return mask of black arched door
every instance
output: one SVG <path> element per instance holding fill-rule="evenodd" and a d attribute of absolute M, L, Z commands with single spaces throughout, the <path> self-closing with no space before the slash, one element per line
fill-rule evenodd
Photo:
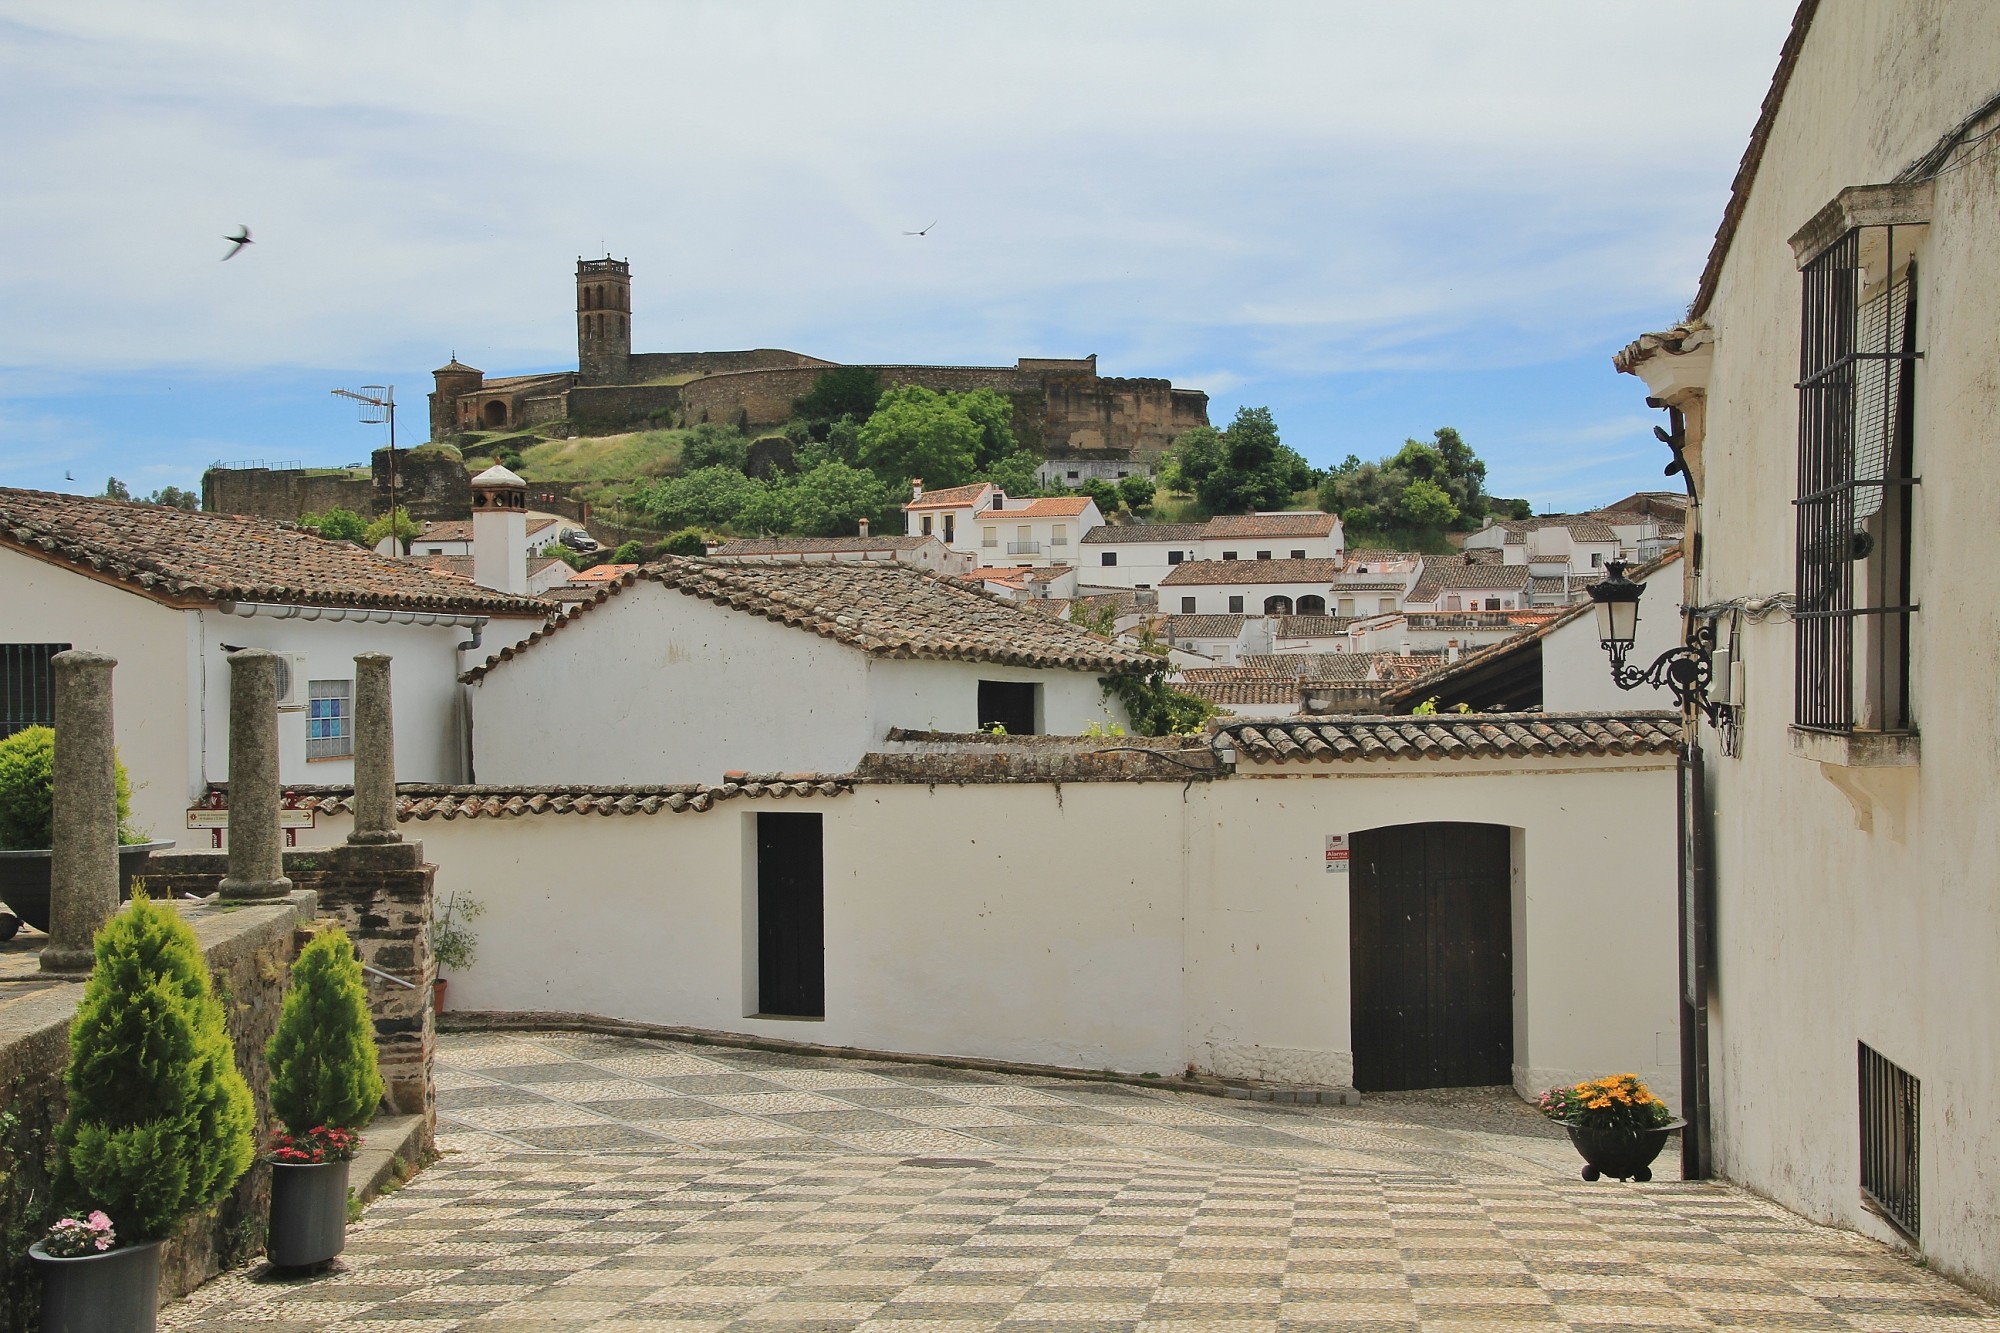
<path fill-rule="evenodd" d="M 1356 1087 L 1363 1091 L 1506 1084 L 1512 1082 L 1513 1030 L 1510 875 L 1511 841 L 1507 826 L 1437 822 L 1360 831 L 1353 836 L 1350 887 L 1351 1008 Z"/>

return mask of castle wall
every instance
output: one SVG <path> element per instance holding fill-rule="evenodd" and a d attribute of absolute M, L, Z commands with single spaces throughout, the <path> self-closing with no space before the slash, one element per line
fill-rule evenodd
<path fill-rule="evenodd" d="M 1161 454 L 1179 433 L 1208 423 L 1206 393 L 1175 389 L 1166 379 L 1108 378 L 1050 375 L 1045 379 L 1045 448 L 1051 456 L 1109 451 L 1149 456 Z"/>
<path fill-rule="evenodd" d="M 675 375 L 728 373 L 736 371 L 809 367 L 823 369 L 833 367 L 834 363 L 783 349 L 752 349 L 736 351 L 644 353 L 632 354 L 627 362 L 630 380 L 641 382 Z"/>
<path fill-rule="evenodd" d="M 677 412 L 682 406 L 684 389 L 680 386 L 648 385 L 608 385 L 604 386 L 579 386 L 570 390 L 567 395 L 567 419 L 586 432 L 610 433 L 643 426 L 648 415 L 655 412 Z"/>
<path fill-rule="evenodd" d="M 470 477 L 462 461 L 443 451 L 397 449 L 396 504 L 418 522 L 462 520 L 471 515 Z M 372 458 L 373 512 L 386 513 L 389 502 L 389 450 L 376 450 Z"/>
<path fill-rule="evenodd" d="M 298 469 L 276 470 L 264 468 L 227 469 L 210 468 L 202 478 L 202 509 L 209 512 L 247 515 L 275 519 L 287 520 L 342 507 L 371 518 L 375 511 L 373 482 L 338 473 L 317 475 Z"/>

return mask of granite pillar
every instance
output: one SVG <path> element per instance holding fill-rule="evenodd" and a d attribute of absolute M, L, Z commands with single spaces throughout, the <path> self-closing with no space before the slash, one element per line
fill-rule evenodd
<path fill-rule="evenodd" d="M 353 829 L 346 840 L 352 845 L 394 844 L 403 840 L 396 824 L 394 749 L 389 655 L 372 651 L 355 656 L 354 724 L 355 728 Z"/>
<path fill-rule="evenodd" d="M 292 891 L 292 882 L 283 875 L 277 706 L 280 661 L 276 653 L 260 649 L 245 649 L 230 653 L 230 723 L 228 793 L 228 872 L 218 888 L 224 901 L 264 900 L 284 897 Z"/>
<path fill-rule="evenodd" d="M 117 911 L 119 895 L 118 824 L 111 678 L 116 659 L 97 653 L 72 649 L 53 656 L 55 703 L 50 908 L 50 941 L 39 953 L 41 971 L 61 975 L 84 975 L 92 969 L 94 934 Z"/>

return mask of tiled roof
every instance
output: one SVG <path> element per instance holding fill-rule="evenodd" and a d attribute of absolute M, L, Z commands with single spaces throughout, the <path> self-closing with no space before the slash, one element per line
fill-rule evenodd
<path fill-rule="evenodd" d="M 933 536 L 861 536 L 830 537 L 830 538 L 795 537 L 732 539 L 709 552 L 710 558 L 725 558 L 731 556 L 751 556 L 864 552 L 890 552 L 916 549 L 940 539 Z"/>
<path fill-rule="evenodd" d="M 1624 714 L 1598 713 L 1441 715 L 1429 717 L 1352 717 L 1335 720 L 1224 724 L 1217 733 L 1233 742 L 1243 758 L 1256 762 L 1452 759 L 1510 757 L 1557 757 L 1591 755 L 1666 755 L 1676 753 L 1680 743 L 1680 719 L 1667 711 Z"/>
<path fill-rule="evenodd" d="M 1580 597 L 1584 595 L 1585 580 L 1567 580 L 1561 577 L 1531 576 L 1527 584 L 1530 594 L 1536 596 L 1563 596 Z"/>
<path fill-rule="evenodd" d="M 1089 496 L 1049 497 L 1036 499 L 1024 505 L 980 511 L 979 520 L 1001 522 L 1019 519 L 1070 518 L 1080 517 L 1092 502 Z"/>
<path fill-rule="evenodd" d="M 1349 548 L 1344 553 L 1344 561 L 1349 568 L 1365 564 L 1369 565 L 1378 564 L 1409 562 L 1419 559 L 1417 553 L 1376 548 Z"/>
<path fill-rule="evenodd" d="M 1338 522 L 1334 515 L 1316 511 L 1217 516 L 1209 520 L 1205 528 L 1205 535 L 1212 538 L 1234 538 L 1330 536 Z"/>
<path fill-rule="evenodd" d="M 421 610 L 546 618 L 550 607 L 537 599 L 500 593 L 347 543 L 331 541 L 266 520 L 0 487 L 0 545 L 129 586 L 134 591 L 171 603 L 228 601 Z"/>
<path fill-rule="evenodd" d="M 1283 639 L 1295 639 L 1329 637 L 1345 637 L 1348 628 L 1357 618 L 1315 615 L 1274 616 L 1276 637 Z"/>
<path fill-rule="evenodd" d="M 1203 638 L 1235 638 L 1248 617 L 1244 615 L 1193 615 L 1179 614 L 1166 616 L 1156 632 L 1160 637 L 1170 639 Z"/>
<path fill-rule="evenodd" d="M 669 557 L 609 584 L 598 598 L 465 675 L 471 681 L 556 634 L 583 615 L 594 613 L 642 578 L 699 598 L 826 637 L 880 657 L 998 662 L 1012 665 L 1121 673 L 1157 669 L 1160 658 L 1107 640 L 1068 622 L 1038 615 L 956 579 L 890 562 L 738 564 Z"/>
<path fill-rule="evenodd" d="M 1296 583 L 1331 584 L 1340 569 L 1340 562 L 1333 559 L 1271 559 L 1267 560 L 1193 561 L 1181 563 L 1159 583 L 1161 587 L 1200 585 Z"/>
<path fill-rule="evenodd" d="M 1278 705 L 1299 702 L 1304 682 L 1293 679 L 1249 679 L 1235 681 L 1189 682 L 1179 685 L 1183 690 L 1218 706 L 1239 705 Z"/>
<path fill-rule="evenodd" d="M 1351 575 L 1343 574 L 1337 582 L 1336 592 L 1341 593 L 1364 592 L 1386 592 L 1401 593 L 1409 586 L 1403 580 L 1375 581 L 1366 576 L 1357 579 Z"/>
<path fill-rule="evenodd" d="M 428 522 L 424 525 L 420 535 L 412 541 L 469 542 L 474 541 L 474 523 L 470 520 Z M 526 530 L 530 536 L 552 526 L 557 520 L 547 517 L 529 518 Z"/>
<path fill-rule="evenodd" d="M 398 821 L 441 819 L 502 818 L 549 814 L 594 814 L 602 816 L 706 811 L 721 801 L 737 798 L 835 797 L 854 790 L 852 775 L 788 774 L 731 774 L 720 785 L 503 787 L 399 784 L 396 792 Z M 335 814 L 353 814 L 352 787 L 287 787 L 291 808 Z"/>
<path fill-rule="evenodd" d="M 922 496 L 902 506 L 905 510 L 935 508 L 969 507 L 976 504 L 989 487 L 991 483 L 977 483 L 968 485 L 924 492 Z"/>
<path fill-rule="evenodd" d="M 1331 681 L 1361 679 L 1367 677 L 1372 660 L 1384 654 L 1293 652 L 1270 654 L 1244 654 L 1239 656 L 1239 664 L 1268 675 Z"/>
<path fill-rule="evenodd" d="M 1527 564 L 1509 565 L 1440 557 L 1426 560 L 1422 576 L 1408 595 L 1408 601 L 1419 604 L 1433 602 L 1442 590 L 1525 590 L 1530 573 Z"/>
<path fill-rule="evenodd" d="M 439 555 L 421 554 L 404 558 L 435 574 L 473 580 L 476 567 L 476 557 L 468 555 Z M 556 556 L 544 557 L 530 557 L 525 565 L 530 578 L 553 565 L 562 563 Z"/>
<path fill-rule="evenodd" d="M 587 586 L 608 584 L 639 568 L 639 564 L 625 563 L 604 563 L 572 574 L 566 583 L 575 586 Z"/>
<path fill-rule="evenodd" d="M 1558 514 L 1537 516 L 1519 520 L 1497 520 L 1493 526 L 1504 529 L 1506 545 L 1523 544 L 1527 533 L 1544 528 L 1559 527 L 1567 529 L 1574 540 L 1585 542 L 1614 542 L 1617 535 L 1603 517 L 1595 515 Z"/>
<path fill-rule="evenodd" d="M 1148 524 L 1100 525 L 1093 528 L 1081 538 L 1084 544 L 1102 544 L 1169 543 L 1183 545 L 1198 542 L 1206 535 L 1207 529 L 1205 524 L 1184 523 L 1180 524 Z"/>

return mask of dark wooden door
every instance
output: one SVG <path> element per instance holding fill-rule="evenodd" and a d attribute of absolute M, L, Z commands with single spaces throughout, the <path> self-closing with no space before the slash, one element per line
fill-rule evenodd
<path fill-rule="evenodd" d="M 1512 1081 L 1513 1030 L 1509 830 L 1505 826 L 1439 822 L 1368 830 L 1353 835 L 1350 879 L 1351 1004 L 1356 1087 L 1363 1091 L 1506 1084 Z"/>
<path fill-rule="evenodd" d="M 758 952 L 759 1013 L 808 1017 L 824 1017 L 824 914 L 822 817 L 818 814 L 760 813 L 757 817 Z"/>

